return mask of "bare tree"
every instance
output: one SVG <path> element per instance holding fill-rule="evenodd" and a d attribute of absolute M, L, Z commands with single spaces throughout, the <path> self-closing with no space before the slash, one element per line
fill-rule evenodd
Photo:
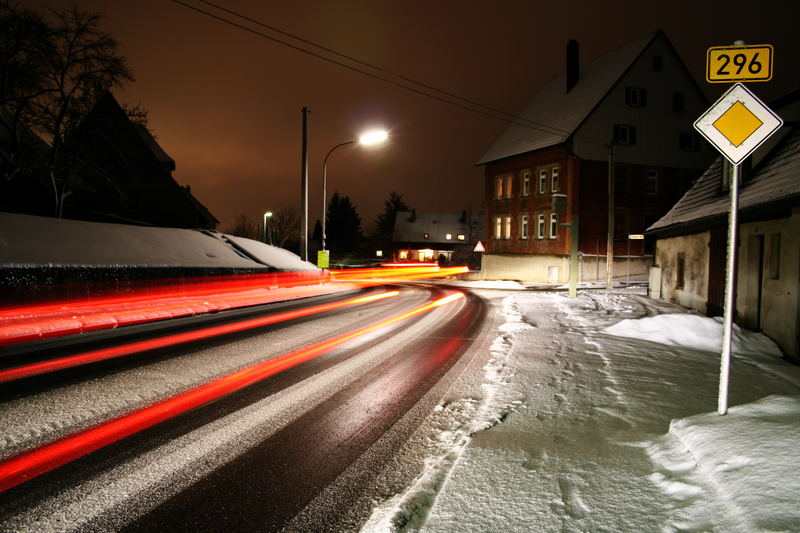
<path fill-rule="evenodd" d="M 285 247 L 300 240 L 300 216 L 297 208 L 288 206 L 284 206 L 275 211 L 269 223 L 273 232 L 273 242 L 276 246 Z"/>
<path fill-rule="evenodd" d="M 258 224 L 252 220 L 245 214 L 238 214 L 235 219 L 233 227 L 222 231 L 224 233 L 250 239 L 258 239 Z"/>
<path fill-rule="evenodd" d="M 49 10 L 47 19 L 27 9 L 6 7 L 3 3 L 3 23 L 11 29 L 21 25 L 36 30 L 35 37 L 11 39 L 3 37 L 2 82 L 6 87 L 13 87 L 14 91 L 3 97 L 4 107 L 9 100 L 13 105 L 10 115 L 17 124 L 23 124 L 44 138 L 50 145 L 41 158 L 42 167 L 51 185 L 57 217 L 62 215 L 64 202 L 82 171 L 77 155 L 79 148 L 73 134 L 92 109 L 99 97 L 112 88 L 121 86 L 133 80 L 132 72 L 118 51 L 118 42 L 99 29 L 100 15 L 80 10 L 76 5 L 59 11 Z M 26 43 L 32 44 L 31 53 L 19 51 L 25 49 Z"/>

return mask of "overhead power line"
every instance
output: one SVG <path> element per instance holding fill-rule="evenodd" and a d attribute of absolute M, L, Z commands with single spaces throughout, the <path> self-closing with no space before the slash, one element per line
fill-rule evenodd
<path fill-rule="evenodd" d="M 213 19 L 319 59 L 422 96 L 471 112 L 530 129 L 553 135 L 570 136 L 571 132 L 553 126 L 516 116 L 511 114 L 418 81 L 332 49 L 242 14 L 210 1 L 202 0 L 197 1 L 221 12 L 273 32 L 341 59 L 334 58 L 255 29 L 219 14 L 207 10 L 182 0 L 169 0 L 174 3 Z M 607 142 L 581 137 L 588 141 L 603 144 Z"/>

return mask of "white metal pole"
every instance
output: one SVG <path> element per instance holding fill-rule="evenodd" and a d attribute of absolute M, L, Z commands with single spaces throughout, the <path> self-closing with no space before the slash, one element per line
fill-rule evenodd
<path fill-rule="evenodd" d="M 721 416 L 727 413 L 730 364 L 732 341 L 732 334 L 735 292 L 735 281 L 737 257 L 738 194 L 740 170 L 740 164 L 735 164 L 732 169 L 729 192 L 729 216 L 727 248 L 726 276 L 724 302 L 723 331 L 719 387 L 718 412 Z"/>

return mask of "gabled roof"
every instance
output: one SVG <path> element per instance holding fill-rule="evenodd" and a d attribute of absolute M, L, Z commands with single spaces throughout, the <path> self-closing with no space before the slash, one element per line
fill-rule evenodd
<path fill-rule="evenodd" d="M 753 171 L 751 179 L 741 186 L 739 197 L 739 210 L 744 212 L 788 201 L 800 202 L 800 128 L 796 126 L 789 130 L 783 139 L 761 162 Z M 671 230 L 680 235 L 682 227 L 695 227 L 699 224 L 716 222 L 726 219 L 728 212 L 728 195 L 721 187 L 723 163 L 721 155 L 707 170 L 668 213 L 648 229 L 647 233 L 663 233 Z"/>
<path fill-rule="evenodd" d="M 512 124 L 476 164 L 480 165 L 501 159 L 562 143 L 575 133 L 578 128 L 655 38 L 664 33 L 659 31 L 589 62 L 585 69 L 581 69 L 578 82 L 570 91 L 566 93 L 566 71 L 553 78 L 518 117 L 516 122 L 531 125 L 531 127 Z"/>
<path fill-rule="evenodd" d="M 469 238 L 470 230 L 467 218 L 470 216 L 463 213 L 419 213 L 415 211 L 399 211 L 396 216 L 392 241 L 400 243 L 413 242 L 428 242 L 437 244 L 463 242 L 457 240 L 457 234 L 463 234 Z M 472 214 L 474 228 L 480 228 L 480 215 Z M 453 237 L 449 240 L 445 238 L 448 233 Z M 423 237 L 428 233 L 428 238 Z"/>

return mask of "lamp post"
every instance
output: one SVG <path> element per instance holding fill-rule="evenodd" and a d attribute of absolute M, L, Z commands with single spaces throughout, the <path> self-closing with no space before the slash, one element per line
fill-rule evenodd
<path fill-rule="evenodd" d="M 384 130 L 371 130 L 361 135 L 358 140 L 350 140 L 338 144 L 329 150 L 324 159 L 323 166 L 323 184 L 322 197 L 323 210 L 321 224 L 321 249 L 326 251 L 326 227 L 327 205 L 327 162 L 333 152 L 340 147 L 356 143 L 363 146 L 373 146 L 381 144 L 388 138 L 388 133 Z"/>
<path fill-rule="evenodd" d="M 264 240 L 265 243 L 267 243 L 267 235 L 269 235 L 269 244 L 271 245 L 273 244 L 271 231 L 269 230 L 268 223 L 268 219 L 272 217 L 273 213 L 270 211 L 266 211 L 263 216 Z"/>

